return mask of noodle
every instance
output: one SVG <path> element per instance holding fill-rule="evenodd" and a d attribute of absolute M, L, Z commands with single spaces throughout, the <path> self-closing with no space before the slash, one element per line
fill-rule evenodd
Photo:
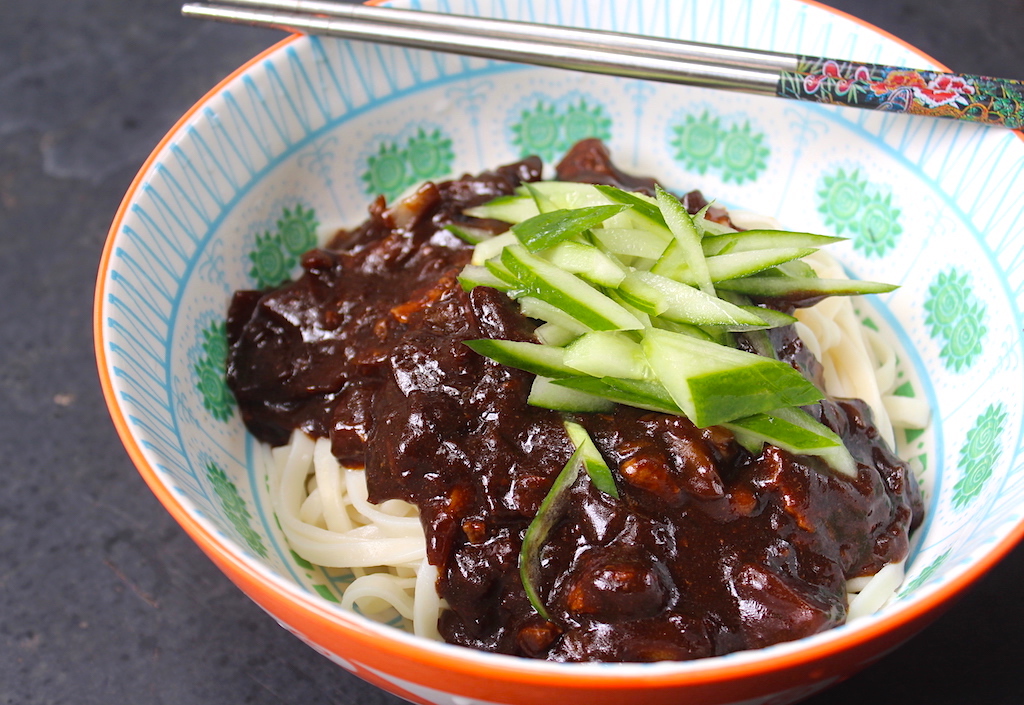
<path fill-rule="evenodd" d="M 333 455 L 329 439 L 315 440 L 296 430 L 287 445 L 276 449 L 261 446 L 269 476 L 271 502 L 291 548 L 301 557 L 325 569 L 348 569 L 355 577 L 342 594 L 341 606 L 386 619 L 399 614 L 414 634 L 438 640 L 437 621 L 446 604 L 436 593 L 437 569 L 426 561 L 425 538 L 415 506 L 395 499 L 376 505 L 369 503 L 364 471 L 341 467 Z M 797 310 L 796 331 L 823 366 L 826 393 L 832 396 L 860 398 L 869 405 L 879 430 L 891 448 L 895 448 L 895 428 L 923 428 L 928 422 L 929 408 L 922 400 L 895 395 L 897 351 L 883 336 L 862 324 L 849 297 L 831 297 L 810 308 Z M 903 578 L 903 562 L 885 565 L 877 574 L 848 581 L 848 622 L 875 612 L 894 594 Z M 823 277 L 837 278 L 846 276 L 837 261 L 818 252 L 806 260 Z M 774 220 L 738 211 L 730 216 L 742 228 L 780 228 Z"/>
<path fill-rule="evenodd" d="M 364 471 L 343 468 L 334 457 L 327 439 L 314 440 L 301 431 L 294 431 L 287 445 L 274 449 L 260 445 L 262 458 L 268 471 L 271 503 L 290 546 L 299 556 L 321 567 L 350 569 L 355 577 L 342 594 L 342 606 L 368 614 L 386 614 L 393 610 L 410 623 L 414 634 L 437 640 L 437 619 L 444 606 L 433 587 L 437 574 L 436 568 L 428 563 L 425 556 L 425 538 L 414 506 L 398 500 L 390 500 L 378 506 L 368 502 Z"/>

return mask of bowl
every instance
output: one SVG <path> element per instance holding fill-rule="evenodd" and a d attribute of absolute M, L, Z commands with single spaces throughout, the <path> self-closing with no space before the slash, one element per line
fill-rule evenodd
<path fill-rule="evenodd" d="M 284 627 L 350 672 L 413 702 L 528 705 L 552 702 L 782 704 L 816 693 L 885 655 L 920 629 L 1015 545 L 1024 530 L 1024 478 L 1020 437 L 1024 376 L 1021 310 L 1024 200 L 1020 197 L 1024 144 L 1014 132 L 949 121 L 796 103 L 740 94 L 543 69 L 332 40 L 292 36 L 238 69 L 183 116 L 142 167 L 114 219 L 103 255 L 95 303 L 96 354 L 105 396 L 117 430 L 143 478 L 174 518 L 231 580 Z M 555 161 L 578 137 L 602 137 L 623 169 L 655 176 L 677 191 L 698 188 L 721 203 L 775 216 L 790 228 L 849 237 L 835 253 L 855 276 L 901 284 L 899 290 L 862 304 L 862 315 L 902 347 L 899 394 L 924 399 L 933 411 L 929 429 L 899 438 L 921 481 L 928 518 L 914 536 L 905 580 L 893 599 L 875 615 L 810 638 L 700 661 L 641 664 L 557 664 L 483 653 L 419 638 L 338 606 L 336 574 L 317 569 L 291 552 L 270 509 L 264 472 L 224 382 L 226 306 L 233 290 L 266 285 L 294 272 L 301 251 L 337 228 L 360 223 L 374 194 L 393 199 L 420 181 L 487 169 L 530 153 Z M 425 0 L 395 5 L 657 34 L 666 30 L 679 38 L 928 68 L 935 65 L 911 48 L 846 16 L 797 0 L 755 0 L 519 1 Z"/>

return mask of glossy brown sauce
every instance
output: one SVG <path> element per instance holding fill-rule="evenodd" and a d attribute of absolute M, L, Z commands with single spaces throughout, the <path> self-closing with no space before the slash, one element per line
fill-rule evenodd
<path fill-rule="evenodd" d="M 619 499 L 603 494 L 582 473 L 563 516 L 541 554 L 540 591 L 549 607 L 550 622 L 532 609 L 519 579 L 518 556 L 524 531 L 572 450 L 560 414 L 526 405 L 532 376 L 479 357 L 461 342 L 480 337 L 531 340 L 533 326 L 504 295 L 482 286 L 465 293 L 455 279 L 472 252 L 443 226 L 469 220 L 460 212 L 540 177 L 540 161 L 529 159 L 490 173 L 422 187 L 415 196 L 391 210 L 378 198 L 364 224 L 303 257 L 303 276 L 270 292 L 237 292 L 229 311 L 229 381 L 248 427 L 260 440 L 281 445 L 296 427 L 331 440 L 335 456 L 347 466 L 365 466 L 371 501 L 399 498 L 417 505 L 428 541 L 428 559 L 439 568 L 438 592 L 449 604 L 438 625 L 446 641 L 486 650 L 561 661 L 639 661 L 700 658 L 799 638 L 842 623 L 846 614 L 846 579 L 869 574 L 907 554 L 909 529 L 921 519 L 920 501 L 911 471 L 883 445 L 862 402 L 828 399 L 809 411 L 843 436 L 860 468 L 856 481 L 838 478 L 816 459 L 792 456 L 772 447 L 752 456 L 720 428 L 696 429 L 687 419 L 620 407 L 613 414 L 579 415 L 615 474 Z M 557 177 L 646 190 L 654 183 L 618 172 L 600 142 L 584 141 L 558 166 Z M 772 332 L 778 354 L 814 378 L 820 370 L 790 328 Z M 685 200 L 692 213 L 705 204 L 696 191 Z M 472 226 L 504 230 L 502 224 L 473 221 Z"/>

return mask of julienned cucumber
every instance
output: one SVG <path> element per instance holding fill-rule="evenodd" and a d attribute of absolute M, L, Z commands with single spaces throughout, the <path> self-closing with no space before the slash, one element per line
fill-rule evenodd
<path fill-rule="evenodd" d="M 577 448 L 556 478 L 527 529 L 524 535 L 519 557 L 520 578 L 528 598 L 534 608 L 543 618 L 548 619 L 549 615 L 539 591 L 541 560 L 540 553 L 551 531 L 562 517 L 569 491 L 576 482 L 583 467 L 583 448 Z"/>
<path fill-rule="evenodd" d="M 784 408 L 745 418 L 735 420 L 723 425 L 733 431 L 738 442 L 753 452 L 759 452 L 762 445 L 766 443 L 794 453 L 820 456 L 836 471 L 854 479 L 857 475 L 856 463 L 845 447 L 840 437 L 831 430 L 817 422 L 800 408 Z"/>
<path fill-rule="evenodd" d="M 565 428 L 570 438 L 580 452 L 584 468 L 596 488 L 613 497 L 618 498 L 618 491 L 614 481 L 614 477 L 609 467 L 583 426 L 571 421 L 565 421 Z"/>
<path fill-rule="evenodd" d="M 815 403 L 823 398 L 822 393 L 800 373 L 785 363 L 668 331 L 654 329 L 647 332 L 643 341 L 643 349 L 654 374 L 666 388 L 673 400 L 690 420 L 699 427 L 712 426 L 782 407 L 798 406 Z"/>
<path fill-rule="evenodd" d="M 890 291 L 895 287 L 880 283 L 820 279 L 801 258 L 839 239 L 815 234 L 764 230 L 740 232 L 704 218 L 707 209 L 691 216 L 677 199 L 659 187 L 654 198 L 610 187 L 562 182 L 539 182 L 517 189 L 517 193 L 467 211 L 472 216 L 505 220 L 513 224 L 508 233 L 481 241 L 460 280 L 464 287 L 493 286 L 520 302 L 524 314 L 541 322 L 542 344 L 491 340 L 468 341 L 474 350 L 501 363 L 537 374 L 530 403 L 568 412 L 606 411 L 611 403 L 688 416 L 697 426 L 725 425 L 753 452 L 766 442 L 797 454 L 818 455 L 839 473 L 855 474 L 856 464 L 836 435 L 798 408 L 822 399 L 821 392 L 792 367 L 769 356 L 736 350 L 733 335 L 741 331 L 761 342 L 762 330 L 794 322 L 788 314 L 752 304 L 752 298 L 795 300 Z"/>
<path fill-rule="evenodd" d="M 575 275 L 560 268 L 539 256 L 529 253 L 524 246 L 514 245 L 505 248 L 500 255 L 500 262 L 519 280 L 521 295 L 529 295 L 545 301 L 577 319 L 582 323 L 596 330 L 642 329 L 642 323 L 620 305 L 603 293 Z"/>
<path fill-rule="evenodd" d="M 550 618 L 540 590 L 541 551 L 552 530 L 563 516 L 570 491 L 579 479 L 581 469 L 586 472 L 590 480 L 597 489 L 615 498 L 619 496 L 611 470 L 594 444 L 584 427 L 574 422 L 565 421 L 565 430 L 575 449 L 566 464 L 556 477 L 524 535 L 519 557 L 520 578 L 527 596 L 537 613 L 546 619 Z"/>
<path fill-rule="evenodd" d="M 720 288 L 758 298 L 769 299 L 775 298 L 788 299 L 801 299 L 827 296 L 876 294 L 887 293 L 897 289 L 895 285 L 876 282 L 840 279 L 825 279 L 814 277 L 795 277 L 784 275 L 770 275 L 744 277 L 719 283 Z"/>

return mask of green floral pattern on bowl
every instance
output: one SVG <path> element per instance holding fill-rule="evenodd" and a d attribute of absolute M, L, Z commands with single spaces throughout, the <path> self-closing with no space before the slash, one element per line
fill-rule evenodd
<path fill-rule="evenodd" d="M 207 476 L 221 505 L 224 515 L 240 538 L 253 552 L 262 557 L 267 557 L 268 553 L 259 532 L 255 531 L 250 523 L 252 516 L 249 511 L 247 503 L 240 495 L 236 486 L 224 470 L 215 462 L 207 462 L 206 469 Z"/>
<path fill-rule="evenodd" d="M 438 127 L 430 131 L 420 125 L 402 145 L 399 140 L 387 139 L 380 142 L 376 152 L 367 158 L 365 170 L 361 176 L 365 193 L 371 196 L 384 195 L 388 201 L 393 201 L 408 189 L 425 181 L 447 176 L 450 172 L 454 157 L 451 140 Z"/>
<path fill-rule="evenodd" d="M 537 155 L 547 162 L 553 162 L 558 159 L 577 141 L 591 137 L 607 140 L 612 136 L 612 121 L 603 105 L 591 98 L 584 97 L 554 98 L 544 96 L 535 99 L 531 106 L 520 110 L 510 128 L 512 145 L 516 148 L 519 156 Z"/>
<path fill-rule="evenodd" d="M 740 184 L 755 181 L 764 173 L 771 150 L 767 147 L 765 133 L 752 130 L 750 119 L 726 125 L 721 117 L 704 110 L 699 114 L 687 114 L 683 120 L 672 127 L 670 144 L 674 149 L 674 156 L 686 169 L 702 175 L 712 170 L 720 172 L 723 182 Z"/>
<path fill-rule="evenodd" d="M 215 420 L 226 421 L 235 414 L 235 400 L 225 380 L 225 371 L 228 347 L 225 321 L 221 320 L 213 322 L 201 331 L 202 340 L 201 345 L 202 354 L 192 366 L 195 377 L 197 389 L 202 398 L 203 406 Z"/>
<path fill-rule="evenodd" d="M 870 257 L 883 257 L 895 247 L 904 229 L 900 223 L 901 211 L 892 204 L 892 193 L 884 193 L 882 188 L 868 182 L 861 174 L 859 167 L 848 173 L 841 167 L 836 172 L 824 176 L 817 194 L 819 201 L 818 210 L 825 216 L 825 223 L 840 235 L 848 234 L 853 237 L 853 247 Z"/>
<path fill-rule="evenodd" d="M 982 352 L 984 347 L 986 308 L 975 296 L 967 274 L 956 268 L 951 268 L 940 273 L 929 287 L 928 296 L 923 305 L 927 313 L 925 321 L 929 328 L 932 338 L 943 343 L 940 355 L 943 362 L 948 369 L 959 372 L 971 366 Z"/>
<path fill-rule="evenodd" d="M 291 277 L 302 254 L 317 244 L 317 223 L 314 210 L 304 209 L 300 202 L 292 209 L 284 208 L 281 216 L 276 222 L 276 229 L 272 232 L 265 232 L 255 236 L 255 246 L 247 255 L 252 264 L 249 274 L 258 289 L 276 286 Z"/>
<path fill-rule="evenodd" d="M 967 439 L 959 452 L 959 467 L 962 474 L 954 486 L 953 506 L 961 509 L 977 498 L 992 475 L 994 467 L 1001 453 L 1001 440 L 1007 416 L 1002 404 L 992 404 L 978 417 L 973 426 L 967 433 Z"/>

